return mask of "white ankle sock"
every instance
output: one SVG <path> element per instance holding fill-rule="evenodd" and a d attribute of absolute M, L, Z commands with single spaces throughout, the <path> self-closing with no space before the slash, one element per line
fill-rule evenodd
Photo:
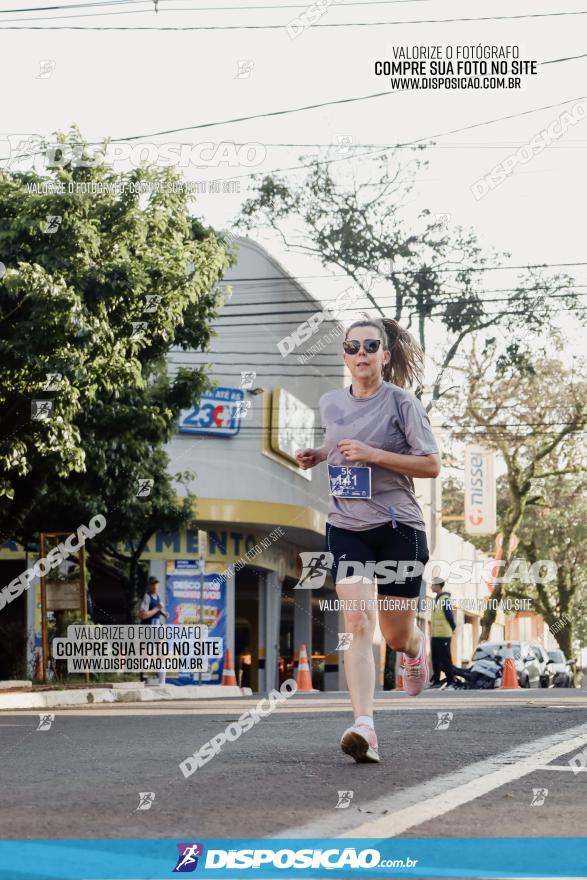
<path fill-rule="evenodd" d="M 355 720 L 355 725 L 359 725 L 362 724 L 374 729 L 374 724 L 372 716 L 360 715 Z"/>

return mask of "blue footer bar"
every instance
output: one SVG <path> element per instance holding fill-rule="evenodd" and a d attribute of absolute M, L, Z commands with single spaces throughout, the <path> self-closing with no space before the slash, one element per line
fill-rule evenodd
<path fill-rule="evenodd" d="M 351 878 L 411 878 L 415 880 L 426 878 L 487 878 L 503 880 L 522 878 L 587 878 L 587 838 L 473 838 L 431 839 L 403 838 L 381 839 L 191 839 L 184 837 L 176 840 L 124 840 L 0 841 L 0 880 L 166 880 L 183 874 L 198 878 L 223 880 L 277 878 L 340 878 L 344 880 Z"/>

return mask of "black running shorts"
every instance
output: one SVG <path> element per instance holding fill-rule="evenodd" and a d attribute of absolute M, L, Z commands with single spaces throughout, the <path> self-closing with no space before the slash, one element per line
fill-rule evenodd
<path fill-rule="evenodd" d="M 328 523 L 326 529 L 326 550 L 333 554 L 332 576 L 335 583 L 346 576 L 353 577 L 353 570 L 349 568 L 347 574 L 342 573 L 337 577 L 341 559 L 351 562 L 370 563 L 395 563 L 395 572 L 400 561 L 407 563 L 417 561 L 424 566 L 430 557 L 425 532 L 398 521 L 395 528 L 389 523 L 365 530 L 351 530 L 337 527 Z M 378 583 L 378 593 L 387 596 L 396 596 L 404 598 L 415 598 L 419 596 L 422 582 L 422 574 L 416 573 L 411 577 L 406 570 L 403 582 L 397 582 L 399 577 L 384 584 Z"/>

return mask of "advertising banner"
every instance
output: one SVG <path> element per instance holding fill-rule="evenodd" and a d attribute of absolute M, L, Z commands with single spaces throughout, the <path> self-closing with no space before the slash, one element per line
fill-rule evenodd
<path fill-rule="evenodd" d="M 496 533 L 496 526 L 495 452 L 478 446 L 469 445 L 465 450 L 465 529 L 470 534 L 484 535 Z"/>
<path fill-rule="evenodd" d="M 167 607 L 170 624 L 189 625 L 203 624 L 208 627 L 208 636 L 221 639 L 224 647 L 226 638 L 226 578 L 220 574 L 202 574 L 200 562 L 196 560 L 176 560 L 167 563 L 166 584 Z M 224 663 L 223 656 L 218 660 L 210 660 L 208 671 L 202 673 L 182 671 L 175 677 L 171 674 L 167 674 L 167 680 L 177 685 L 196 684 L 221 684 Z M 202 581 L 204 586 L 203 601 L 201 595 Z"/>
<path fill-rule="evenodd" d="M 380 838 L 233 838 L 195 839 L 185 836 L 180 839 L 142 839 L 140 849 L 134 840 L 68 840 L 48 841 L 26 840 L 1 842 L 0 849 L 4 867 L 0 876 L 14 878 L 23 876 L 22 865 L 43 864 L 43 877 L 65 880 L 162 880 L 184 874 L 201 878 L 267 880 L 318 879 L 346 880 L 350 877 L 383 880 L 394 878 L 504 878 L 584 878 L 585 853 L 583 839 L 575 837 L 543 839 L 527 838 L 412 838 L 408 839 Z"/>

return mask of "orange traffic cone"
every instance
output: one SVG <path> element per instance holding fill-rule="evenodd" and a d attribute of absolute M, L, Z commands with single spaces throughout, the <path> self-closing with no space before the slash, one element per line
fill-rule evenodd
<path fill-rule="evenodd" d="M 221 683 L 222 686 L 237 686 L 237 682 L 230 649 L 227 648 L 225 652 L 224 659 L 223 673 Z"/>
<path fill-rule="evenodd" d="M 504 662 L 501 685 L 500 689 L 517 689 L 520 687 L 517 676 L 513 654 L 512 645 L 509 641 L 506 646 L 508 652 Z"/>
<path fill-rule="evenodd" d="M 319 692 L 313 688 L 306 646 L 303 644 L 300 646 L 299 659 L 296 680 L 298 693 L 310 693 Z"/>

